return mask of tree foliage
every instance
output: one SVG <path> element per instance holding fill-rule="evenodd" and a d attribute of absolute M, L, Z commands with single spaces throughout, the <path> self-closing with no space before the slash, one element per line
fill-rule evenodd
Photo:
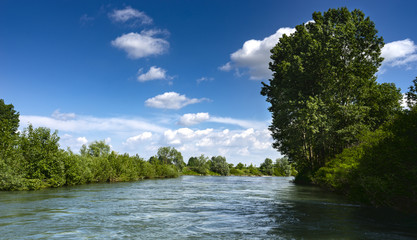
<path fill-rule="evenodd" d="M 95 141 L 87 146 L 86 148 L 86 145 L 83 145 L 80 151 L 82 155 L 89 155 L 95 157 L 105 157 L 109 155 L 110 153 L 111 148 L 110 147 L 108 144 L 106 144 L 104 140 L 101 141 Z"/>
<path fill-rule="evenodd" d="M 200 157 L 190 157 L 190 158 L 187 165 L 190 169 L 191 170 L 197 173 L 205 175 L 208 171 L 209 170 L 208 165 L 209 158 L 203 155 L 198 156 Z"/>
<path fill-rule="evenodd" d="M 172 147 L 162 147 L 160 148 L 159 148 L 157 153 L 157 157 L 159 160 L 161 162 L 165 164 L 174 164 L 181 172 L 185 165 L 185 163 L 183 160 L 183 157 L 181 153 L 174 148 Z"/>
<path fill-rule="evenodd" d="M 270 158 L 266 158 L 262 164 L 261 162 L 260 169 L 260 170 L 263 174 L 268 175 L 273 175 L 274 169 L 273 162 Z"/>
<path fill-rule="evenodd" d="M 223 176 L 226 176 L 230 174 L 230 171 L 228 163 L 226 162 L 226 158 L 222 156 L 213 156 L 211 159 L 211 163 L 210 170 L 219 174 Z"/>
<path fill-rule="evenodd" d="M 323 167 L 315 175 L 314 180 L 316 183 L 326 187 L 346 194 L 352 199 L 378 206 L 389 206 L 412 212 L 417 213 L 417 112 L 417 108 L 415 107 L 409 111 L 405 111 L 396 115 L 394 120 L 385 124 L 375 132 L 369 131 L 363 133 L 360 139 L 361 143 L 356 146 L 346 149 Z"/>
<path fill-rule="evenodd" d="M 310 176 L 328 161 L 345 148 L 358 143 L 357 135 L 365 130 L 374 130 L 391 118 L 392 114 L 400 110 L 401 93 L 393 84 L 377 84 L 375 75 L 383 59 L 379 55 L 384 44 L 382 37 L 377 36 L 377 31 L 373 22 L 359 10 L 349 12 L 347 8 L 331 9 L 324 13 L 317 12 L 313 14 L 313 22 L 296 26 L 296 31 L 289 36 L 284 35 L 272 50 L 270 68 L 273 73 L 273 77 L 268 84 L 263 83 L 261 94 L 267 97 L 267 101 L 272 105 L 268 108 L 272 115 L 272 123 L 269 128 L 275 141 L 273 146 L 295 163 L 302 175 Z"/>
<path fill-rule="evenodd" d="M 415 107 L 417 103 L 417 76 L 413 81 L 413 86 L 412 84 L 409 88 L 409 90 L 406 94 L 406 98 L 407 106 L 411 109 Z"/>
<path fill-rule="evenodd" d="M 3 99 L 0 99 L 0 157 L 6 158 L 7 156 L 13 149 L 16 144 L 17 131 L 19 124 L 19 113 L 14 110 L 14 106 L 11 104 L 5 104 Z"/>
<path fill-rule="evenodd" d="M 292 166 L 289 162 L 287 157 L 282 157 L 284 158 L 280 158 L 276 159 L 276 161 L 274 165 L 274 175 L 279 176 L 288 176 L 295 175 L 294 170 Z"/>

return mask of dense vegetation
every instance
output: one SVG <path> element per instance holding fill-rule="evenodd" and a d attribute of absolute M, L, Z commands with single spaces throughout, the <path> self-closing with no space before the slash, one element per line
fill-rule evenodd
<path fill-rule="evenodd" d="M 392 121 L 387 122 L 375 131 L 365 131 L 359 137 L 360 143 L 352 147 L 346 149 L 340 154 L 326 164 L 326 166 L 318 170 L 313 179 L 315 183 L 330 189 L 347 194 L 354 200 L 365 202 L 377 206 L 390 206 L 417 213 L 417 108 L 415 105 L 416 98 L 408 97 L 410 110 L 406 110 L 398 113 Z M 417 79 L 416 79 L 407 96 L 414 96 L 417 85 Z"/>
<path fill-rule="evenodd" d="M 273 146 L 282 152 L 295 166 L 299 173 L 295 182 L 312 182 L 347 194 L 354 199 L 380 206 L 400 206 L 417 211 L 417 139 L 416 135 L 417 123 L 415 102 L 416 98 L 416 79 L 407 96 L 410 110 L 403 110 L 400 105 L 402 95 L 394 84 L 377 83 L 375 75 L 383 60 L 380 55 L 381 49 L 384 45 L 382 37 L 378 37 L 374 23 L 359 10 L 349 12 L 347 8 L 329 10 L 323 14 L 319 12 L 314 13 L 312 22 L 296 26 L 296 32 L 288 36 L 284 35 L 272 50 L 270 68 L 274 73 L 268 84 L 263 83 L 262 94 L 271 105 L 269 109 L 273 119 L 270 129 L 275 142 Z"/>
<path fill-rule="evenodd" d="M 3 99 L 0 99 L 0 190 L 31 190 L 68 185 L 73 185 L 98 182 L 109 182 L 130 181 L 148 178 L 159 178 L 176 177 L 182 174 L 197 175 L 266 175 L 287 176 L 294 172 L 287 160 L 278 160 L 274 166 L 271 159 L 267 159 L 259 169 L 251 165 L 247 167 L 240 163 L 237 168 L 226 162 L 226 158 L 222 156 L 215 156 L 210 159 L 202 155 L 198 157 L 191 157 L 186 165 L 180 152 L 171 147 L 162 147 L 158 149 L 157 154 L 146 161 L 137 155 L 119 154 L 114 151 L 103 141 L 97 141 L 81 147 L 79 154 L 73 153 L 70 149 L 66 150 L 60 149 L 58 133 L 44 127 L 34 128 L 31 124 L 22 132 L 18 133 L 19 121 L 19 113 L 15 111 L 12 104 L 5 104 Z"/>

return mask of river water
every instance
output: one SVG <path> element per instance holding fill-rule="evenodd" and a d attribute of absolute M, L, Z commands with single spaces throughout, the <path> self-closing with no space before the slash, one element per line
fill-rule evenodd
<path fill-rule="evenodd" d="M 339 196 L 326 192 L 314 187 L 297 186 L 290 182 L 291 178 L 277 177 L 211 177 L 184 176 L 173 179 L 146 180 L 135 182 L 107 184 L 97 184 L 24 192 L 0 192 L 0 239 L 379 239 L 417 239 L 417 217 L 385 209 L 377 209 L 351 204 Z"/>

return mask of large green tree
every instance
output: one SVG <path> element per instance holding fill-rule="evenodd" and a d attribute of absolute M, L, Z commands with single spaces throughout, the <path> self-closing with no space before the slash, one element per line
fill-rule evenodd
<path fill-rule="evenodd" d="M 296 164 L 297 168 L 301 174 L 307 176 L 321 167 L 330 159 L 347 147 L 357 143 L 357 135 L 364 130 L 373 130 L 389 119 L 392 114 L 400 109 L 399 101 L 401 97 L 399 90 L 392 84 L 377 84 L 375 75 L 383 60 L 380 56 L 381 50 L 384 44 L 382 37 L 377 36 L 377 31 L 374 23 L 359 10 L 350 11 L 346 8 L 330 9 L 326 13 L 314 12 L 313 21 L 296 26 L 296 31 L 289 36 L 284 35 L 270 52 L 272 61 L 269 66 L 273 73 L 273 77 L 268 84 L 263 83 L 261 94 L 267 97 L 267 101 L 272 105 L 268 108 L 272 115 L 272 123 L 269 128 L 275 141 L 274 146 Z"/>
<path fill-rule="evenodd" d="M 14 106 L 11 104 L 5 104 L 3 99 L 0 99 L 0 157 L 6 157 L 10 152 L 15 144 L 16 144 L 17 130 L 19 126 L 19 113 L 14 110 Z"/>

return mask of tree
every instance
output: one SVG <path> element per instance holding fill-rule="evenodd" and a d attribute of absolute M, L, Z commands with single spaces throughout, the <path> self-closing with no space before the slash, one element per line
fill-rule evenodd
<path fill-rule="evenodd" d="M 416 105 L 417 101 L 417 76 L 413 81 L 413 86 L 412 84 L 409 88 L 409 90 L 406 94 L 406 98 L 407 106 L 411 109 Z"/>
<path fill-rule="evenodd" d="M 198 157 L 191 157 L 188 162 L 187 166 L 190 167 L 191 170 L 196 172 L 200 174 L 207 174 L 208 169 L 207 164 L 207 163 L 209 160 L 209 158 L 204 156 L 203 154 Z"/>
<path fill-rule="evenodd" d="M 226 162 L 226 158 L 222 156 L 215 156 L 217 157 L 212 157 L 211 162 L 212 160 L 211 168 L 210 170 L 214 172 L 218 173 L 223 176 L 226 176 L 230 174 L 230 171 L 228 163 Z"/>
<path fill-rule="evenodd" d="M 87 146 L 89 147 L 87 149 L 86 145 L 83 145 L 80 151 L 82 156 L 86 154 L 95 157 L 107 157 L 110 153 L 110 146 L 107 144 L 106 144 L 104 140 L 100 141 L 95 141 Z"/>
<path fill-rule="evenodd" d="M 240 161 L 236 166 L 235 168 L 241 170 L 243 170 L 245 167 Z"/>
<path fill-rule="evenodd" d="M 313 22 L 296 26 L 296 31 L 289 36 L 284 35 L 271 51 L 271 57 L 272 61 L 269 66 L 273 73 L 273 78 L 269 80 L 269 84 L 263 83 L 261 94 L 267 97 L 266 101 L 272 105 L 268 108 L 272 115 L 272 122 L 269 128 L 275 141 L 273 146 L 289 158 L 290 162 L 295 162 L 299 172 L 308 178 L 328 161 L 345 148 L 358 143 L 358 134 L 364 131 L 377 129 L 380 125 L 390 119 L 393 112 L 399 111 L 401 95 L 398 89 L 392 84 L 377 84 L 375 75 L 383 59 L 379 55 L 384 44 L 382 37 L 377 36 L 377 31 L 373 22 L 359 10 L 349 12 L 347 8 L 330 9 L 323 14 L 317 11 L 313 15 Z"/>
<path fill-rule="evenodd" d="M 5 104 L 3 99 L 0 99 L 0 158 L 5 157 L 10 151 L 12 147 L 16 144 L 17 130 L 19 126 L 19 113 L 14 110 L 14 106 L 11 104 Z"/>
<path fill-rule="evenodd" d="M 268 175 L 273 175 L 273 162 L 270 158 L 266 158 L 262 164 L 260 166 L 260 171 L 263 173 L 261 174 Z"/>
<path fill-rule="evenodd" d="M 26 168 L 27 178 L 32 179 L 46 180 L 50 184 L 55 187 L 65 184 L 65 178 L 64 174 L 65 168 L 63 158 L 63 152 L 59 148 L 59 139 L 57 131 L 51 133 L 50 129 L 42 127 L 34 128 L 30 124 L 23 132 L 20 138 L 19 146 L 25 160 Z"/>
<path fill-rule="evenodd" d="M 160 161 L 161 162 L 165 164 L 174 164 L 181 172 L 184 167 L 185 167 L 185 163 L 184 163 L 182 154 L 174 148 L 172 147 L 161 147 L 158 149 L 157 156 Z"/>
<path fill-rule="evenodd" d="M 290 176 L 291 174 L 291 166 L 288 160 L 288 158 L 284 157 L 282 158 L 280 158 L 276 159 L 276 161 L 274 165 L 274 175 L 279 176 Z"/>

